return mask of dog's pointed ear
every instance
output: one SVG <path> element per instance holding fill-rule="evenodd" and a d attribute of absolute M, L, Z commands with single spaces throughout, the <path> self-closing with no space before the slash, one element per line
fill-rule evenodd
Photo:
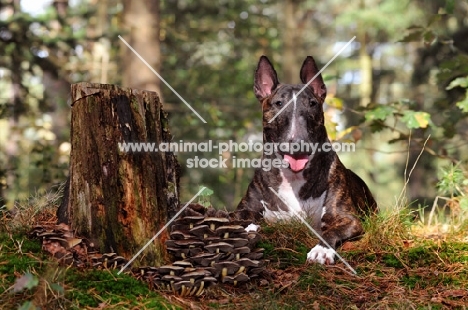
<path fill-rule="evenodd" d="M 254 80 L 254 92 L 257 98 L 260 100 L 268 96 L 275 90 L 279 83 L 278 81 L 277 74 L 273 66 L 269 60 L 266 56 L 261 56 L 255 73 Z"/>
<path fill-rule="evenodd" d="M 323 100 L 325 99 L 327 91 L 321 75 L 320 73 L 312 82 L 308 83 L 319 71 L 315 62 L 312 56 L 308 56 L 304 61 L 300 72 L 300 76 L 302 83 L 309 85 L 317 96 Z"/>

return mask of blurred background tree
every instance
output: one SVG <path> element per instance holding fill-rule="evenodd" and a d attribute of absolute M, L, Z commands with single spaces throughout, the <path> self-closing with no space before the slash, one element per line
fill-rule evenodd
<path fill-rule="evenodd" d="M 412 175 L 407 192 L 409 201 L 420 199 L 432 200 L 436 193 L 438 165 L 466 160 L 467 111 L 466 86 L 460 78 L 468 76 L 467 60 L 468 6 L 465 1 L 443 0 L 426 1 L 362 0 L 355 2 L 306 0 L 256 1 L 160 0 L 156 1 L 84 0 L 66 1 L 0 0 L 0 97 L 0 196 L 11 205 L 15 200 L 27 198 L 36 191 L 46 190 L 65 180 L 68 167 L 70 106 L 67 102 L 70 84 L 79 81 L 98 82 L 159 91 L 169 113 L 174 141 L 262 141 L 260 107 L 252 92 L 253 74 L 259 56 L 265 54 L 273 61 L 282 82 L 299 83 L 299 68 L 306 55 L 313 55 L 322 67 L 355 35 L 355 40 L 324 72 L 328 93 L 326 109 L 330 139 L 356 142 L 356 153 L 340 154 L 343 162 L 366 179 L 382 207 L 392 207 L 403 186 L 405 166 L 412 167 L 426 138 L 432 135 Z M 244 193 L 254 169 L 188 169 L 185 161 L 195 156 L 219 158 L 217 153 L 178 153 L 182 168 L 181 193 L 183 201 L 191 198 L 201 184 L 213 189 L 211 201 L 216 207 L 234 208 Z M 135 48 L 208 123 L 205 124 L 170 90 L 119 40 L 118 34 Z M 225 152 L 222 158 L 257 158 L 259 153 Z"/>

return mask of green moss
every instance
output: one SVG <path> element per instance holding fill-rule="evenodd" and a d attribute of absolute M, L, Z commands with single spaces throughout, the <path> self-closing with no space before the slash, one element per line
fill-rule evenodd
<path fill-rule="evenodd" d="M 404 275 L 401 280 L 403 284 L 407 286 L 411 289 L 420 288 L 425 288 L 427 283 L 427 282 L 422 280 L 424 279 L 419 275 Z"/>
<path fill-rule="evenodd" d="M 449 243 L 443 242 L 439 250 L 439 257 L 444 260 L 446 260 L 451 263 L 468 263 L 468 244 L 460 242 L 453 242 Z"/>
<path fill-rule="evenodd" d="M 14 235 L 11 238 L 7 233 L 2 233 L 0 236 L 0 243 L 1 247 L 0 254 L 0 279 L 5 279 L 0 281 L 1 283 L 7 286 L 14 283 L 17 274 L 22 274 L 28 271 L 36 270 L 36 272 L 42 270 L 44 263 L 40 260 L 44 257 L 41 251 L 41 246 L 39 242 L 26 239 L 27 238 Z"/>
<path fill-rule="evenodd" d="M 318 294 L 321 292 L 325 292 L 330 289 L 327 281 L 323 278 L 321 274 L 324 270 L 324 266 L 317 264 L 312 264 L 306 271 L 302 273 L 298 281 L 298 286 L 302 289 L 310 289 Z"/>
<path fill-rule="evenodd" d="M 379 277 L 383 277 L 387 275 L 386 274 L 380 270 L 378 269 L 375 270 L 375 275 Z"/>
<path fill-rule="evenodd" d="M 302 243 L 298 241 L 294 241 L 294 245 L 291 249 L 287 248 L 278 248 L 274 245 L 267 242 L 263 241 L 257 246 L 265 249 L 264 255 L 266 259 L 279 263 L 279 268 L 285 268 L 291 266 L 302 266 L 306 261 L 307 253 L 310 249 Z"/>
<path fill-rule="evenodd" d="M 137 98 L 134 96 L 132 96 L 131 99 L 131 107 L 133 111 L 134 112 L 139 113 L 139 107 L 140 105 Z"/>
<path fill-rule="evenodd" d="M 22 244 L 21 248 L 23 252 L 40 253 L 42 254 L 42 247 L 41 242 L 40 242 L 37 240 L 33 240 L 27 239 L 24 237 L 21 238 L 21 239 L 23 243 Z"/>
<path fill-rule="evenodd" d="M 267 235 L 272 234 L 275 232 L 275 228 L 272 226 L 262 226 L 262 232 Z"/>
<path fill-rule="evenodd" d="M 274 250 L 274 245 L 270 243 L 263 240 L 259 242 L 257 246 L 260 248 L 264 248 L 264 255 L 267 257 L 271 256 Z"/>
<path fill-rule="evenodd" d="M 420 267 L 425 266 L 429 266 L 437 261 L 437 257 L 435 254 L 436 249 L 433 244 L 425 244 L 409 249 L 407 253 L 408 264 L 415 267 L 420 266 Z"/>
<path fill-rule="evenodd" d="M 86 272 L 82 272 L 77 270 L 70 270 L 65 277 L 65 283 L 69 286 L 74 288 L 66 293 L 66 297 L 70 299 L 80 307 L 96 307 L 104 300 L 111 304 L 123 303 L 135 306 L 143 304 L 150 309 L 166 309 L 160 296 L 156 293 L 150 290 L 146 284 L 134 278 L 124 274 L 117 275 L 117 271 L 109 272 L 111 271 L 91 270 Z"/>
<path fill-rule="evenodd" d="M 384 264 L 389 267 L 398 268 L 402 268 L 404 267 L 400 260 L 392 253 L 386 253 L 388 254 L 384 254 L 382 258 Z"/>

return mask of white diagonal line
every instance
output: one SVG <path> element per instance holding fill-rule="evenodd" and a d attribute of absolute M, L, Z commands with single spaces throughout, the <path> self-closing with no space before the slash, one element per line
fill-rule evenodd
<path fill-rule="evenodd" d="M 198 116 L 203 123 L 207 123 L 190 105 L 176 90 L 172 88 L 172 87 L 159 73 L 154 70 L 138 52 L 134 49 L 119 35 L 118 34 L 119 39 L 140 59 L 155 75 L 157 75 L 160 80 L 177 96 L 178 96 L 181 101 L 194 113 Z"/>
<path fill-rule="evenodd" d="M 337 57 L 341 54 L 343 50 L 345 50 L 348 46 L 350 44 L 355 40 L 356 36 L 355 36 L 349 41 L 348 41 L 346 45 L 342 47 L 328 63 L 309 81 L 303 87 L 296 95 L 296 96 L 300 94 L 304 89 L 308 87 L 310 83 L 316 79 L 321 73 L 324 70 L 334 61 L 336 57 Z M 270 120 L 269 119 L 268 123 L 271 123 L 278 115 L 284 111 L 293 100 L 295 98 L 293 98 Z"/>
<path fill-rule="evenodd" d="M 152 237 L 132 258 L 131 260 L 127 262 L 117 274 L 119 274 L 118 275 L 130 265 L 145 249 L 147 247 L 160 235 L 162 231 L 163 231 L 181 214 L 192 201 L 206 189 L 206 187 L 202 187 L 199 191 L 190 201 L 185 204 L 183 208 L 176 213 L 173 218 L 172 218 L 159 230 L 157 234 Z"/>
<path fill-rule="evenodd" d="M 325 241 L 321 235 L 316 232 L 304 218 L 297 213 L 294 209 L 290 208 L 289 207 L 285 200 L 271 187 L 269 187 L 270 190 L 287 206 L 288 206 L 289 210 L 293 212 L 295 216 L 296 216 L 313 232 L 316 236 L 318 238 L 330 249 L 331 249 L 338 258 L 352 271 L 352 273 L 356 275 L 357 273 L 330 245 Z"/>

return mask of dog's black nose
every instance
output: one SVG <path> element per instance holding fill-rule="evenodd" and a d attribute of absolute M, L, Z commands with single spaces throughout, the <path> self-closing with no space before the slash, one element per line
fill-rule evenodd
<path fill-rule="evenodd" d="M 288 151 L 285 153 L 294 154 L 306 154 L 311 153 L 306 149 L 305 149 L 307 144 L 306 141 L 306 140 L 298 138 L 289 138 L 287 144 L 288 142 Z"/>
<path fill-rule="evenodd" d="M 303 140 L 298 138 L 289 138 L 288 143 L 292 144 L 296 144 L 296 143 L 300 144 Z"/>

